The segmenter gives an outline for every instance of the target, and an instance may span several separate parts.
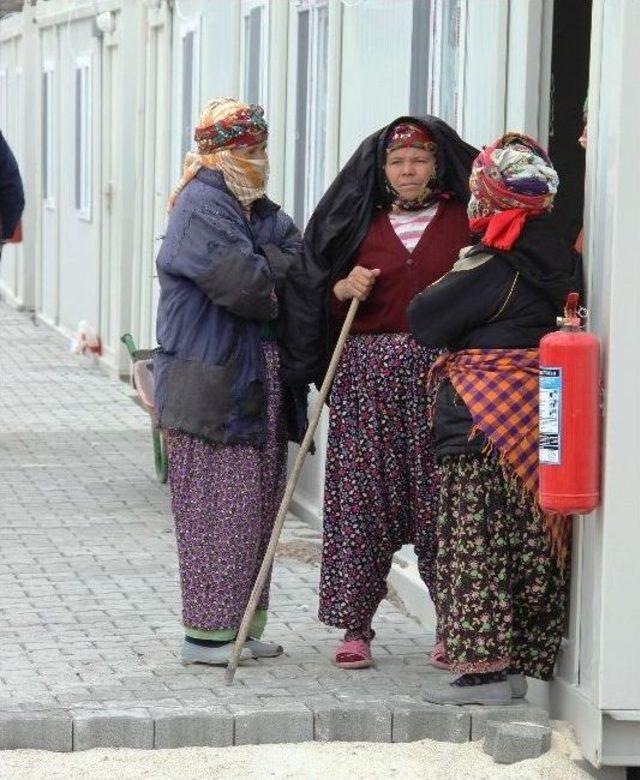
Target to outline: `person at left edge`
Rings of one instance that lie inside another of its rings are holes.
[[[301,258],[301,236],[291,219],[264,195],[268,172],[267,127],[262,108],[224,97],[206,104],[195,132],[198,152],[187,154],[183,176],[170,197],[168,227],[157,260],[161,291],[156,330],[160,351],[155,360],[157,409],[168,444],[170,490],[177,537],[185,638],[182,655],[183,663],[226,664],[265,551],[284,489],[288,437],[300,441],[306,422],[306,388],[293,392],[283,385],[280,369],[283,323],[287,315],[287,273]],[[269,585],[267,581],[252,621],[242,657],[268,657],[282,654],[281,646],[260,641],[267,618]]]
[[[20,220],[25,204],[24,194],[22,181],[16,160],[5,138],[0,131],[0,251],[2,244],[12,237]]]

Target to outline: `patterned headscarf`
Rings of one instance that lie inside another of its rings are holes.
[[[550,210],[559,184],[558,176],[548,155],[538,143],[527,135],[516,133],[507,133],[491,145],[484,148],[473,163],[470,181],[471,198],[468,205],[468,213],[471,230],[476,233],[483,233],[482,243],[502,250],[510,250],[520,234],[527,218]]]
[[[392,127],[385,144],[386,153],[402,148],[411,148],[422,149],[432,152],[435,156],[437,145],[431,135],[421,126],[408,123],[401,123]],[[423,190],[417,198],[410,201],[404,198],[395,191],[387,179],[386,184],[387,190],[393,198],[392,205],[401,210],[415,210],[424,208],[427,202],[441,194],[440,182],[435,175],[425,184]]]
[[[167,206],[168,212],[172,209],[180,192],[195,176],[202,167],[220,170],[229,189],[245,209],[264,194],[269,171],[266,153],[263,159],[248,159],[236,154],[235,150],[252,146],[267,141],[268,129],[261,106],[245,104],[231,98],[220,98],[208,103],[204,108],[194,134],[198,151],[186,153],[182,177],[171,193]]]
[[[425,149],[434,152],[437,147],[432,137],[423,127],[407,123],[401,123],[394,126],[391,131],[385,145],[387,153],[399,148],[416,148]]]

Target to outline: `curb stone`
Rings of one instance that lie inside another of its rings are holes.
[[[409,742],[427,739],[456,743],[462,743],[470,740],[471,724],[471,717],[469,713],[456,707],[436,706],[427,707],[416,704],[397,704],[393,711],[392,742]]]
[[[60,752],[69,752],[73,749],[72,726],[72,719],[65,713],[0,713],[0,750],[27,749],[33,749]]]
[[[372,705],[364,705],[352,706],[338,704],[332,707],[314,707],[314,738],[318,741],[352,741],[391,742],[391,729],[392,723],[391,712],[387,707],[376,707]]]
[[[488,721],[483,750],[491,755],[496,763],[505,764],[512,764],[523,760],[538,758],[549,750],[551,746],[551,727],[532,723],[520,722],[512,722],[502,723],[494,721]]]
[[[312,711],[303,704],[291,703],[280,707],[276,706],[237,712],[235,716],[235,745],[294,743],[313,741],[314,737],[314,717]]]
[[[117,712],[108,712],[100,714],[79,716],[73,720],[73,750],[78,751],[99,747],[153,749],[154,744],[154,722],[152,718],[145,714]]]
[[[471,718],[471,740],[475,741],[484,738],[488,721],[495,721],[503,723],[510,722],[525,722],[545,726],[549,726],[549,717],[547,712],[541,708],[528,705],[513,705],[501,707],[480,707],[470,708]]]
[[[219,711],[211,710],[201,710],[157,713],[154,722],[154,742],[153,747],[157,749],[165,749],[187,747],[222,747],[234,745],[234,720],[232,715],[227,711],[220,709]]]

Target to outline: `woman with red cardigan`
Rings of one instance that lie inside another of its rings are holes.
[[[285,356],[285,370],[294,381],[318,381],[337,331],[353,297],[362,301],[339,365],[331,392],[324,506],[324,534],[319,617],[325,623],[346,631],[333,660],[342,669],[371,666],[372,619],[387,590],[386,580],[394,554],[403,544],[414,544],[422,579],[435,598],[435,521],[439,491],[428,411],[427,374],[439,351],[419,346],[409,334],[406,311],[412,296],[451,269],[461,247],[470,243],[466,206],[470,166],[476,151],[462,141],[449,126],[432,117],[402,117],[364,141],[337,177],[312,216],[305,235],[306,275],[298,281],[303,305],[296,320],[298,344],[306,334],[308,347],[297,356]],[[320,355],[315,367],[307,361]]]

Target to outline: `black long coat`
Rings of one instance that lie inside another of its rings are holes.
[[[470,261],[466,270],[454,269],[414,298],[408,309],[408,322],[414,338],[426,347],[445,347],[453,352],[466,349],[516,349],[537,348],[542,337],[556,328],[556,317],[561,315],[568,291],[582,291],[582,276],[579,256],[568,247],[549,214],[529,219],[511,251],[500,252],[478,243],[466,256]],[[481,434],[469,440],[472,423],[471,417],[464,403],[447,379],[440,387],[437,395],[434,426],[437,458],[481,451],[485,441]],[[492,258],[473,266],[473,257],[481,258],[488,255]]]

